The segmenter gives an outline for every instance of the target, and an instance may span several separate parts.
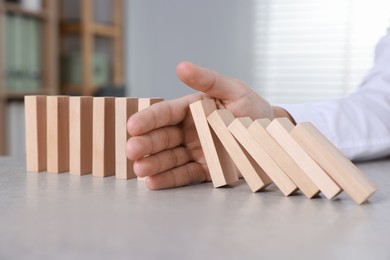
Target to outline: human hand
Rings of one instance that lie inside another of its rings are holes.
[[[176,73],[181,81],[192,88],[199,91],[198,93],[172,100],[157,103],[131,116],[128,121],[127,128],[131,137],[127,143],[126,152],[129,159],[134,161],[134,172],[141,177],[146,177],[146,184],[149,189],[160,189],[176,187],[198,182],[211,181],[210,176],[189,108],[190,104],[206,97],[216,98],[219,108],[227,108],[237,117],[248,116],[255,119],[267,117],[271,119],[282,110],[273,107],[244,83],[235,79],[217,73],[211,70],[199,67],[188,62],[182,62],[177,66]]]

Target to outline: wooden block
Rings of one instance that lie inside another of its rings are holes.
[[[286,197],[298,189],[297,187],[292,181],[280,167],[270,156],[264,149],[252,136],[247,129],[253,122],[248,116],[244,118],[236,118],[228,127],[230,131],[236,139],[242,146],[252,157],[270,178],[281,191]]]
[[[69,170],[69,97],[65,96],[47,96],[47,172],[57,173],[66,172]]]
[[[250,187],[253,192],[259,191],[267,186],[272,183],[271,179],[269,178],[254,160],[250,156],[246,151],[242,150],[240,146],[236,141],[230,132],[228,126],[234,119],[234,117],[230,111],[226,109],[221,110],[217,110],[210,114],[207,118],[210,125],[225,148],[240,172]]]
[[[138,111],[138,98],[115,98],[115,145],[116,149],[115,153],[116,161],[116,178],[123,179],[128,179],[135,178],[136,176],[133,170],[133,161],[127,159],[126,152],[126,143],[130,137],[127,131],[127,121],[129,117]]]
[[[46,158],[47,154],[46,131],[46,96],[25,96],[24,100],[25,110],[25,123],[26,145],[26,170],[29,172],[36,172],[45,171],[47,168],[47,162]]]
[[[95,97],[93,100],[93,163],[92,172],[93,176],[104,177],[111,176],[115,174],[115,98],[109,97]]]
[[[140,111],[156,103],[160,102],[164,100],[163,98],[139,98],[138,101],[138,111]],[[136,179],[141,180],[145,180],[145,177],[139,177]]]
[[[295,126],[286,118],[277,118],[272,121],[267,128],[267,130],[273,137],[283,148],[290,156],[301,168],[305,173],[314,183],[327,198],[330,199],[334,197],[341,192],[340,188],[309,155],[305,151],[295,140],[290,134],[290,132]]]
[[[190,104],[190,109],[201,145],[209,171],[213,185],[215,188],[224,186],[238,181],[238,176],[237,169],[220,141],[216,136],[213,130],[209,126],[207,122],[207,116],[208,116],[217,109],[216,104],[214,99],[207,99],[205,100],[201,100],[194,103]]]
[[[303,123],[296,126],[291,132],[292,136],[316,161],[340,186],[346,193],[350,195],[355,202],[359,204],[363,203],[377,190],[374,184],[349,160],[318,130],[310,123]]]
[[[70,133],[69,148],[70,148],[69,155],[69,170],[70,174],[79,175],[84,175],[92,172],[92,137],[93,97],[70,97],[69,102],[69,128]]]
[[[140,111],[156,103],[160,102],[164,100],[163,98],[139,98],[138,103],[138,111]]]
[[[248,128],[248,131],[252,136],[265,150],[282,169],[298,187],[307,198],[311,198],[318,194],[319,190],[317,187],[298,165],[283,149],[273,138],[267,131],[266,127],[272,122],[267,118],[255,120]]]

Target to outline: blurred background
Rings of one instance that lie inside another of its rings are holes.
[[[245,82],[273,103],[289,103],[304,102],[347,95],[357,87],[373,63],[374,47],[389,25],[390,0],[224,0],[164,0],[117,0],[0,0],[0,45],[0,153],[15,156],[24,156],[24,119],[23,96],[29,94],[45,94],[152,97],[176,98],[193,92],[177,79],[174,68],[180,61],[187,60],[239,79]]]

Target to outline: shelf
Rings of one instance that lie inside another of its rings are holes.
[[[90,29],[92,33],[98,36],[109,37],[116,37],[119,33],[118,28],[112,25],[108,24],[97,23],[93,23],[90,25]],[[77,34],[81,33],[82,29],[82,25],[78,22],[61,22],[60,27],[60,32],[64,34]]]
[[[48,15],[48,12],[44,10],[38,11],[33,11],[27,10],[19,5],[20,4],[9,3],[5,3],[2,5],[2,9],[6,12],[12,13],[14,14],[18,14],[31,17],[34,18],[42,19],[46,19]]]

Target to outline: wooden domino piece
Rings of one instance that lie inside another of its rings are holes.
[[[361,204],[363,203],[377,190],[374,184],[349,160],[318,130],[310,123],[303,123],[294,127],[294,129],[290,132],[293,137],[316,161],[340,186],[356,203]]]
[[[47,106],[46,110],[47,114],[47,172],[57,173],[66,172],[69,170],[69,96],[47,96]]]
[[[138,111],[140,111],[156,103],[160,102],[164,100],[163,98],[139,98],[138,101]]]
[[[215,188],[224,186],[238,181],[237,169],[220,141],[216,136],[213,130],[208,126],[207,117],[208,116],[217,109],[216,104],[214,99],[207,99],[205,100],[200,100],[191,104],[190,105],[190,109],[202,148],[209,171],[213,185]]]
[[[111,97],[95,97],[93,100],[93,163],[92,172],[93,176],[104,177],[111,176],[115,174],[115,98]]]
[[[230,131],[236,139],[242,146],[252,157],[257,163],[271,179],[286,197],[291,194],[298,188],[280,167],[270,156],[263,148],[252,136],[246,129],[254,122],[248,117],[244,118],[236,118],[228,127]]]
[[[138,98],[115,98],[115,140],[116,174],[116,178],[123,179],[131,179],[136,177],[136,176],[133,170],[133,161],[127,159],[126,152],[126,143],[130,137],[127,131],[127,121],[129,117],[138,111]]]
[[[290,156],[302,169],[306,174],[314,183],[327,198],[330,199],[334,197],[341,192],[340,188],[327,174],[310,156],[295,140],[290,134],[291,130],[295,127],[287,118],[277,118],[272,121],[266,129],[283,148]]]
[[[230,111],[226,109],[217,110],[210,114],[207,118],[210,125],[225,148],[240,172],[250,187],[253,192],[263,189],[273,182],[271,180],[260,167],[247,152],[242,149],[228,129],[228,127],[234,119],[234,117]]]
[[[266,118],[256,120],[248,127],[248,131],[252,136],[267,152],[282,169],[298,187],[307,198],[312,198],[320,192],[318,188],[311,180],[303,171],[299,166],[283,149],[273,138],[267,131],[266,128],[272,122],[267,118]]]
[[[154,104],[160,102],[164,100],[163,98],[139,98],[138,101],[138,111],[141,111]],[[139,177],[136,179],[141,180],[145,180],[145,177]]]
[[[46,96],[25,96],[24,100],[25,110],[25,123],[26,145],[26,170],[29,172],[36,172],[45,171],[47,168],[47,162],[46,158],[47,154],[46,133]]]
[[[70,135],[69,144],[69,170],[70,174],[79,175],[84,175],[92,172],[92,133],[93,101],[93,97],[70,97],[69,102],[69,137]]]

